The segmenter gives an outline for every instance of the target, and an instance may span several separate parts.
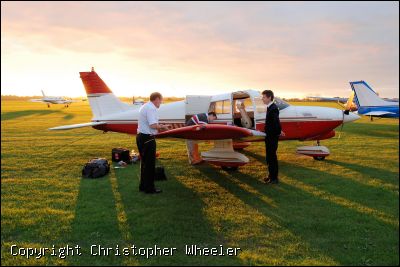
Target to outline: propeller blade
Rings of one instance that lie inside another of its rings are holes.
[[[349,111],[350,111],[354,98],[354,91],[353,91],[347,101],[345,111],[347,111],[346,115],[347,113],[347,116]]]

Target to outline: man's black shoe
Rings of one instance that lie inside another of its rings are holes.
[[[264,182],[267,184],[278,184],[279,183],[278,179],[264,178]]]
[[[263,179],[264,183],[269,184],[267,183],[271,183],[271,181],[272,181],[270,177],[266,177]]]
[[[145,193],[150,194],[155,194],[160,193],[163,191],[160,189],[152,189],[154,190],[146,191],[145,192]]]

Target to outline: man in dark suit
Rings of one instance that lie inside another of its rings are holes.
[[[265,131],[266,135],[265,139],[266,151],[266,159],[268,167],[269,175],[263,180],[267,183],[276,184],[278,183],[278,165],[277,152],[279,136],[284,136],[284,132],[282,132],[279,117],[279,110],[276,104],[273,102],[274,98],[274,93],[270,90],[264,90],[262,93],[262,100],[267,106],[266,118],[265,123]]]

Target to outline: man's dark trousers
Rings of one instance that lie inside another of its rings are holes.
[[[266,159],[268,167],[269,172],[268,179],[269,177],[272,181],[276,181],[278,178],[278,165],[277,154],[278,142],[279,136],[268,136],[265,138],[266,152]]]
[[[136,138],[137,146],[139,151],[140,157],[140,181],[139,190],[147,192],[153,191],[155,189],[154,180],[155,172],[156,150],[156,142],[154,136],[145,134],[139,133]]]

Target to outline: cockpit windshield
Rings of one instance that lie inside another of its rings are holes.
[[[277,97],[276,96],[274,101],[277,106],[279,110],[282,110],[288,107],[290,105],[287,102]]]
[[[261,97],[255,97],[254,99],[256,107],[256,111],[259,113],[265,113],[266,111],[266,106],[263,102]],[[288,107],[289,105],[288,103],[281,99],[275,96],[274,101],[277,106],[279,110],[282,110]]]

